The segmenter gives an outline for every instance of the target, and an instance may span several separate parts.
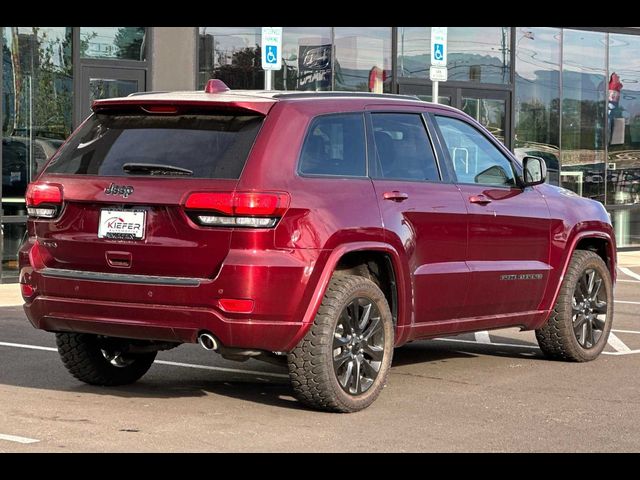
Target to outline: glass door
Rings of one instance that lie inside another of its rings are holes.
[[[128,96],[129,94],[145,90],[146,71],[142,69],[117,68],[97,66],[82,66],[81,82],[82,88],[81,90],[80,121],[83,121],[91,112],[91,105],[94,100],[108,98]]]
[[[507,90],[479,89],[456,87],[445,85],[440,85],[438,99],[439,103],[460,109],[475,119],[491,132],[494,136],[508,147],[510,147],[511,138],[510,131],[510,114],[511,110],[510,101],[511,92]],[[399,83],[399,93],[414,95],[425,101],[432,101],[432,88],[430,84],[413,84]]]

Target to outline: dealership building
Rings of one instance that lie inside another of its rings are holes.
[[[518,156],[535,155],[545,159],[549,172],[549,182],[603,203],[611,214],[619,247],[640,248],[640,28],[475,27],[448,27],[447,55],[448,81],[439,84],[439,102],[461,109],[478,120]],[[62,142],[90,112],[91,100],[126,95],[134,92],[202,89],[209,78],[219,78],[233,89],[263,89],[265,76],[261,68],[261,27],[2,27],[2,81],[0,85],[2,136],[2,206],[1,217],[2,231],[0,283],[17,282],[16,253],[25,231],[26,213],[24,198],[26,186]],[[361,91],[409,94],[432,101],[432,85],[429,79],[431,27],[284,27],[281,53],[282,69],[274,73],[274,89],[314,91]]]

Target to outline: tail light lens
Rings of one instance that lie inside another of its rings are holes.
[[[278,192],[195,192],[190,194],[185,203],[185,207],[191,218],[199,224],[209,226],[243,227],[248,228],[269,228],[275,226],[279,220],[289,207],[290,199],[288,193]]]
[[[26,193],[26,203],[28,215],[35,218],[55,218],[59,213],[62,207],[63,199],[62,187],[56,184],[32,183],[28,187]]]

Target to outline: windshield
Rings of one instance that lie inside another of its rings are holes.
[[[70,140],[45,170],[47,174],[65,174],[115,176],[126,176],[144,172],[123,167],[127,164],[147,164],[172,167],[176,173],[180,169],[192,172],[192,178],[238,179],[240,175],[264,117],[253,115],[196,115],[154,116],[134,114],[94,114]],[[166,172],[171,175],[171,167]]]

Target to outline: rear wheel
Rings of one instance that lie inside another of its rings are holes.
[[[611,278],[606,263],[593,251],[577,250],[573,254],[555,305],[547,324],[536,332],[538,343],[544,354],[550,358],[580,362],[589,361],[597,358],[606,345],[612,325],[613,309],[613,290]]]
[[[376,284],[364,277],[352,275],[335,275],[330,282],[311,329],[300,343],[288,356],[289,371],[295,394],[300,401],[315,408],[337,412],[353,412],[366,408],[376,399],[385,384],[393,353],[394,335],[392,316],[386,298]]]
[[[79,380],[92,385],[112,386],[129,384],[138,380],[149,370],[156,356],[156,352],[152,352],[133,354],[124,352],[124,345],[113,339],[88,334],[76,333],[56,333],[56,340],[60,356],[66,368],[73,376]]]

